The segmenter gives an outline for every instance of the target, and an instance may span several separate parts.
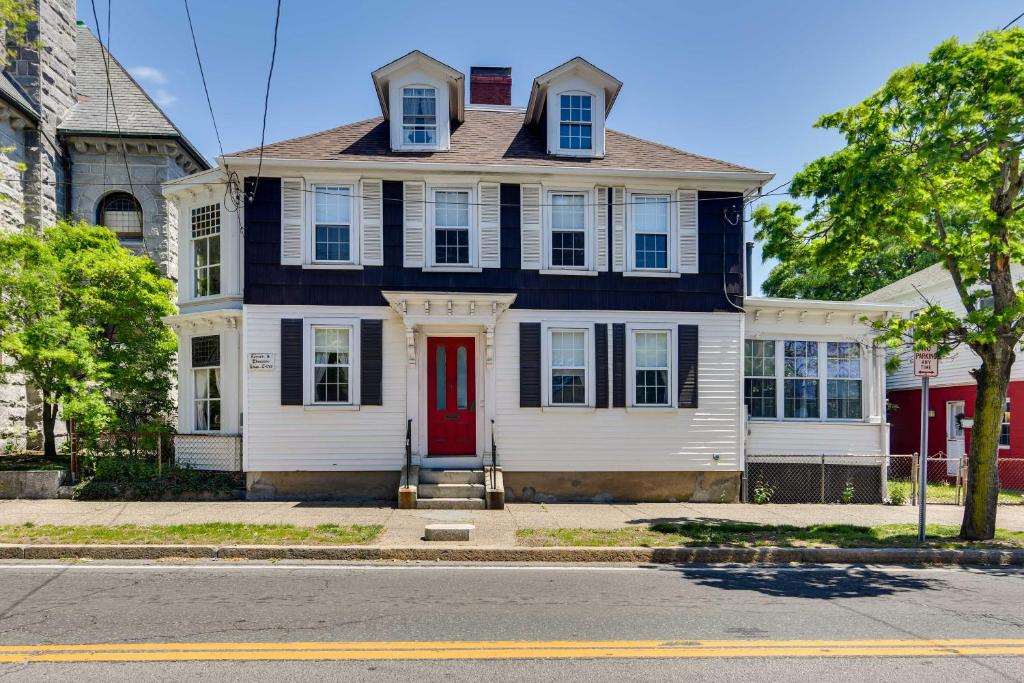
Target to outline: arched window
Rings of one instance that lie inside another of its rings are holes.
[[[123,192],[114,192],[103,197],[99,205],[97,213],[97,224],[105,226],[112,230],[120,239],[133,238],[141,238],[143,234],[142,211],[139,202],[131,194]]]

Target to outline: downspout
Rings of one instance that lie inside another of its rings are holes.
[[[747,241],[745,244],[745,257],[746,297],[752,297],[752,264],[754,241]]]

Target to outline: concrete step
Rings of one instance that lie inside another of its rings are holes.
[[[463,469],[427,469],[421,467],[419,471],[419,480],[420,484],[484,484],[484,475],[483,470]]]
[[[457,510],[478,509],[485,509],[485,501],[481,498],[418,498],[417,503],[417,509],[453,509]]]
[[[485,488],[483,484],[444,483],[438,484],[427,484],[421,483],[418,488],[418,496],[422,498],[484,498],[485,492]]]

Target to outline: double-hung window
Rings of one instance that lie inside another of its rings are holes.
[[[352,404],[352,358],[353,328],[349,326],[330,326],[312,325],[313,356],[312,361],[312,395],[314,404]]]
[[[352,218],[352,186],[344,185],[313,185],[313,261],[323,263],[353,263],[355,259],[355,245],[353,241]]]
[[[592,96],[585,94],[561,94],[560,99],[560,121],[559,126],[560,148],[564,150],[591,150],[593,145],[592,138]]]
[[[1007,398],[1005,404],[1005,409],[1002,420],[999,441],[999,448],[1004,449],[1010,448],[1011,411],[1009,398]]]
[[[220,204],[207,205],[191,209],[191,228],[193,263],[193,296],[197,298],[218,295],[221,290],[221,279]]]
[[[549,195],[551,228],[550,235],[550,268],[555,269],[587,269],[587,195],[583,193],[555,192]]]
[[[671,406],[671,332],[667,330],[634,330],[633,335],[634,398],[633,406]]]
[[[587,359],[589,358],[586,329],[550,329],[550,404],[556,406],[584,406],[588,404],[587,391]]]
[[[630,202],[632,218],[633,254],[633,269],[644,271],[667,271],[670,267],[669,239],[671,230],[670,210],[671,204],[669,195],[633,194]]]
[[[191,357],[193,392],[193,427],[195,431],[219,431],[221,427],[220,349],[220,337],[216,335],[191,337]]]
[[[776,370],[776,342],[772,340],[745,340],[745,365],[744,398],[751,418],[775,418],[777,413]]]
[[[828,419],[862,419],[861,351],[859,342],[827,342],[826,349],[827,384],[826,389],[827,415]]]
[[[428,87],[407,87],[402,90],[403,117],[402,140],[404,145],[414,146],[418,145],[429,146],[437,144],[437,100],[436,89]]]
[[[470,192],[466,190],[457,190],[446,189],[433,191],[433,238],[434,266],[468,266],[473,265],[471,258],[470,211]]]
[[[820,414],[819,406],[818,355],[818,343],[811,341],[787,341],[783,342],[784,352],[784,416],[788,418],[818,418]]]

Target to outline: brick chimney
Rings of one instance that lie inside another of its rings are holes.
[[[470,72],[470,104],[511,105],[511,88],[512,84],[511,67],[484,67],[472,66]]]

